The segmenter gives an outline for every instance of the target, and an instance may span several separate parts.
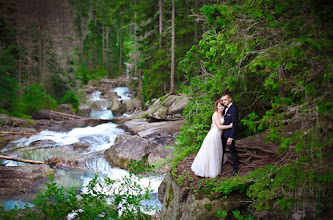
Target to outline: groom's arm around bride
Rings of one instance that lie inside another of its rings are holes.
[[[236,106],[231,102],[232,100],[229,94],[226,94],[222,95],[221,99],[226,109],[225,108],[224,119],[224,125],[228,125],[232,123],[234,123],[233,124],[232,128],[224,130],[222,137],[223,152],[225,152],[226,145],[228,148],[232,158],[233,172],[232,176],[239,172],[238,171],[238,157],[237,152],[235,146],[235,138],[237,137],[238,129],[238,110]],[[224,158],[223,156],[222,154],[222,158]]]

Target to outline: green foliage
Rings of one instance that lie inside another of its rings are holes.
[[[218,209],[215,215],[216,216],[220,219],[222,219],[226,218],[226,217],[228,213],[228,211],[218,210],[220,209]]]
[[[239,210],[233,210],[232,212],[235,218],[239,220],[253,220],[253,219],[252,215],[246,216],[248,217],[243,217],[240,212]]]
[[[183,113],[186,120],[178,139],[178,151],[172,164],[173,170],[177,168],[177,163],[190,154],[198,150],[209,128],[211,121],[210,116],[214,101],[224,92],[231,94],[234,103],[240,111],[239,139],[270,129],[267,140],[281,146],[281,152],[285,152],[291,149],[301,154],[302,157],[321,162],[331,154],[327,149],[331,146],[333,135],[329,130],[332,112],[332,94],[326,90],[332,87],[332,60],[331,51],[333,31],[320,21],[322,19],[311,13],[312,1],[289,0],[284,2],[274,1],[261,1],[243,0],[245,1],[229,2],[212,6],[206,5],[201,8],[206,17],[206,25],[210,27],[203,35],[199,43],[188,50],[186,56],[179,64],[185,72],[186,80],[181,90],[192,98]],[[293,131],[293,135],[287,132],[288,128]],[[302,11],[301,15],[294,11]],[[304,126],[298,128],[299,123]]]
[[[144,213],[143,211],[151,211],[153,207],[142,204],[143,200],[150,200],[149,194],[151,191],[147,188],[143,189],[139,184],[131,179],[131,177],[125,177],[121,180],[112,180],[106,177],[104,179],[100,179],[97,175],[90,181],[87,187],[88,191],[79,195],[76,189],[66,189],[63,187],[56,184],[52,175],[49,176],[50,182],[45,184],[47,188],[44,192],[39,193],[37,197],[34,201],[34,207],[31,208],[27,206],[22,210],[15,208],[12,210],[4,211],[4,207],[0,206],[0,219],[9,219],[16,218],[18,213],[20,213],[20,219],[60,219],[67,218],[68,214],[73,214],[75,219],[110,219],[150,219],[150,216]]]
[[[79,100],[77,96],[73,90],[72,89],[70,90],[66,93],[62,99],[62,103],[66,103],[71,105],[75,111],[76,112],[80,111],[79,110]]]
[[[18,82],[15,76],[15,67],[17,63],[17,47],[12,43],[16,41],[15,31],[11,28],[9,23],[1,13],[0,18],[0,24],[1,22],[0,30],[1,34],[0,35],[0,79],[1,77],[0,84],[0,108],[6,109],[12,111],[15,104],[15,97],[18,90]],[[0,9],[3,8],[1,4]]]
[[[313,200],[317,202],[316,205],[322,209],[314,210],[313,215],[323,214],[319,212],[328,208],[332,202],[332,200],[329,195],[329,186],[333,183],[332,165],[324,170],[319,170],[313,171],[313,167],[296,162],[282,166],[277,166],[270,165],[251,171],[250,175],[246,176],[236,176],[232,178],[210,179],[201,179],[198,184],[194,186],[190,182],[190,187],[193,192],[198,195],[203,193],[209,197],[213,196],[226,198],[234,192],[238,192],[246,194],[252,202],[251,206],[258,210],[269,210],[276,205],[288,216],[294,208],[301,205],[305,208],[311,208]],[[252,216],[242,217],[239,211],[235,210],[232,212],[237,219],[252,219]],[[219,211],[217,214],[219,218],[224,218],[228,212]],[[180,176],[183,182],[186,181],[185,176]],[[215,195],[211,193],[217,193]]]
[[[25,90],[23,95],[22,112],[29,115],[39,110],[46,109],[55,109],[57,106],[57,102],[50,95],[46,94],[43,90],[43,85],[32,85]]]
[[[148,158],[143,158],[143,159],[139,161],[131,159],[130,160],[128,166],[128,170],[132,173],[137,175],[141,174],[145,174],[149,173],[151,174],[155,171],[153,170],[155,166],[153,165],[148,164],[147,159]]]

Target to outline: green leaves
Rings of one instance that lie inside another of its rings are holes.
[[[20,210],[16,208],[7,212],[3,212],[3,207],[0,206],[0,217],[9,218],[13,216],[17,217],[17,213],[20,213],[20,219],[61,219],[66,218],[70,214],[76,219],[150,219],[150,216],[144,213],[144,211],[150,211],[154,208],[152,206],[144,205],[142,202],[150,199],[151,190],[142,187],[134,180],[130,177],[125,177],[121,180],[112,180],[106,177],[103,180],[96,175],[88,184],[86,193],[82,193],[78,195],[78,191],[74,189],[67,189],[55,183],[52,175],[49,176],[50,182],[45,184],[47,188],[44,192],[39,193],[37,197],[34,201],[34,208],[25,207],[27,208],[24,210]]]

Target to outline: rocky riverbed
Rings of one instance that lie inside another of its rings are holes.
[[[83,88],[87,99],[91,98],[94,92],[101,90],[102,103],[97,104],[88,100],[83,107],[80,115],[76,115],[69,105],[59,106],[59,111],[42,110],[35,113],[32,119],[20,119],[3,114],[0,115],[1,136],[0,141],[0,154],[25,159],[45,161],[46,165],[23,166],[22,162],[16,166],[0,166],[0,200],[18,198],[27,193],[34,191],[47,180],[46,174],[55,169],[64,169],[94,171],[94,167],[102,161],[103,166],[109,166],[127,169],[129,159],[141,160],[146,158],[149,164],[155,164],[168,158],[172,157],[173,148],[166,148],[174,145],[177,136],[184,121],[179,115],[185,105],[171,104],[187,97],[181,96],[174,96],[165,106],[158,101],[152,106],[155,110],[157,105],[163,109],[162,113],[169,115],[168,119],[162,118],[155,113],[155,117],[149,116],[149,109],[143,112],[137,104],[137,100],[134,98],[125,102],[118,96],[112,98],[113,90],[110,86],[126,86],[121,79],[116,82],[105,79],[99,82],[91,82]],[[111,110],[115,102],[118,106],[117,114],[127,113],[127,115],[102,119],[88,118],[92,111],[101,110],[106,101],[106,110]],[[95,143],[102,140],[108,143],[101,148],[96,149]],[[99,133],[100,129],[112,130],[112,135]],[[158,172],[168,172],[168,165],[161,167]],[[30,172],[35,172],[36,178],[31,178]],[[177,116],[172,118],[170,107]],[[7,190],[10,184],[14,190]],[[4,161],[0,159],[2,165]],[[132,100],[131,104],[127,103]]]

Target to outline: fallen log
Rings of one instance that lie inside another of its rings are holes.
[[[88,170],[88,168],[80,167],[76,166],[78,165],[78,161],[76,160],[72,160],[72,161],[57,157],[58,156],[55,156],[49,159],[44,162],[40,161],[29,160],[25,159],[16,158],[3,155],[0,155],[0,159],[10,160],[27,163],[32,164],[46,164],[51,166],[52,167],[56,167],[73,168],[83,170]]]
[[[54,113],[64,118],[65,120],[65,118],[68,119],[85,119],[85,117],[75,115],[59,112],[50,110],[50,112]]]
[[[4,131],[0,131],[0,136],[15,135],[26,135],[30,136],[32,135],[36,135],[36,133],[24,132],[14,132]]]
[[[0,159],[12,160],[15,161],[27,163],[32,164],[46,164],[46,162],[38,161],[23,159],[11,157],[2,155],[0,155]]]

